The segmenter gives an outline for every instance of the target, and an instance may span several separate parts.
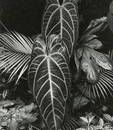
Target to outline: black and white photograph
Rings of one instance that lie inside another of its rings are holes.
[[[113,0],[0,0],[0,130],[113,130]]]

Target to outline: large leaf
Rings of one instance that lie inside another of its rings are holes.
[[[80,64],[80,68],[86,73],[88,81],[93,82],[97,81],[99,77],[99,70],[100,72],[99,66],[103,68],[108,70],[112,70],[113,66],[112,68],[112,64],[110,60],[106,55],[96,51],[94,49],[87,47],[84,46],[82,47],[77,50],[77,55],[78,59],[81,59]]]
[[[25,36],[20,34],[16,32],[10,32],[8,33],[0,34],[0,70],[3,72],[10,73],[9,81],[11,81],[14,77],[18,75],[17,82],[26,70],[27,70],[30,59],[31,52],[32,52],[33,41],[29,38],[25,37]]]
[[[62,40],[62,44],[64,44],[67,50],[69,58],[71,56],[73,49],[73,47],[77,40],[78,34],[78,22],[77,9],[77,5],[76,1],[72,0],[62,0],[64,1],[60,4],[59,0],[47,0],[47,7],[43,17],[42,32],[46,40],[47,40],[51,33],[52,34],[56,34],[60,35],[60,36]]]
[[[65,51],[66,51],[64,46],[63,48],[61,45],[62,44],[58,42],[58,36],[54,35],[52,35],[48,38],[49,46],[50,47],[46,47],[44,40],[38,37],[36,38],[36,42],[34,45],[32,55],[32,61],[29,67],[28,77],[29,85],[31,89],[39,107],[41,114],[46,123],[49,130],[57,130],[60,128],[64,118],[65,112],[65,108],[66,102],[68,95],[68,87],[70,83],[70,74],[69,70],[68,65],[64,56],[62,53]]]

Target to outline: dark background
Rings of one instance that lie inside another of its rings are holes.
[[[41,28],[41,19],[45,4],[45,0],[0,0],[0,18],[6,27],[10,30],[15,30],[19,32],[24,34],[29,35],[35,34],[40,32]]]
[[[22,33],[29,36],[37,34],[41,32],[41,22],[42,16],[44,9],[46,1],[47,0],[0,0],[0,18],[6,27],[10,30],[14,30],[18,32]],[[79,0],[83,2],[81,2],[81,6],[79,6],[79,14],[82,14],[83,18],[83,20],[81,23],[81,30],[83,30],[88,24],[90,20],[96,18],[106,15],[109,9],[109,2],[110,4],[111,0]]]

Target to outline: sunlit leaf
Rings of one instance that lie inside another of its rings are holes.
[[[81,61],[80,65],[81,69],[85,72],[87,76],[87,80],[92,83],[97,81],[98,80],[99,68],[97,64],[96,65],[95,61],[91,56],[92,51],[90,50],[88,49],[90,48],[84,48]]]
[[[88,123],[88,121],[87,117],[80,117],[80,119],[81,119],[86,123]]]
[[[91,56],[95,59],[96,63],[103,68],[108,70],[112,70],[112,63],[111,63],[109,58],[105,55],[99,52],[93,50],[93,51],[90,52]]]
[[[84,106],[88,104],[90,101],[89,102],[88,98],[85,97],[81,95],[82,96],[78,96],[74,98],[73,107],[73,109],[79,109]]]
[[[77,128],[79,129],[75,129],[78,130],[86,130],[86,128]]]

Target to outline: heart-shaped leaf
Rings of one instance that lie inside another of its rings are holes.
[[[58,36],[54,35],[51,35],[48,39],[48,44],[49,46],[47,47],[45,42],[41,38],[37,38],[36,42],[34,45],[32,55],[32,59],[31,63],[29,67],[28,77],[29,85],[31,89],[39,107],[41,114],[49,130],[56,130],[60,128],[64,118],[66,105],[66,101],[68,96],[68,88],[70,84],[70,72],[64,55],[63,54],[64,51],[66,51],[65,47],[61,46],[61,44],[58,39]]]
[[[63,0],[62,4],[61,2],[60,4],[59,0],[47,0],[47,7],[43,17],[42,32],[46,40],[48,39],[48,38],[51,34],[55,34],[60,35],[60,36],[62,40],[62,44],[64,44],[67,50],[69,58],[71,56],[73,49],[73,47],[76,41],[77,41],[78,33],[78,24],[77,7],[77,2],[73,0]]]

